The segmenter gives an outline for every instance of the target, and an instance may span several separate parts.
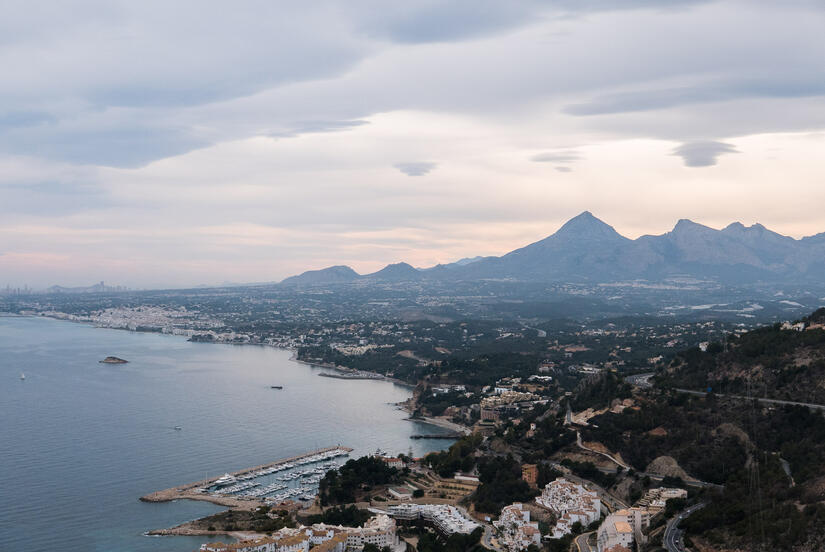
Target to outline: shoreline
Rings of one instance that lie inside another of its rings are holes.
[[[270,348],[291,353],[289,360],[314,368],[325,368],[348,374],[350,369],[329,363],[302,360],[297,357],[297,349],[293,347],[285,347],[264,343],[239,343],[204,341],[192,341],[190,337],[183,335],[151,330],[133,330],[128,328],[100,325],[90,321],[67,318],[34,312],[23,314],[7,312],[1,312],[0,316],[27,318],[41,318],[90,326],[96,328],[118,330],[139,334],[155,334],[173,337],[184,337],[187,342],[220,345],[245,346],[254,346]],[[368,374],[374,374],[379,377],[337,378],[341,379],[387,381],[413,390],[417,385],[406,381],[374,372],[364,372]]]
[[[472,429],[466,426],[442,418],[426,417],[413,417],[411,416],[406,418],[406,420],[423,423],[450,430],[457,434],[466,435],[472,434]]]

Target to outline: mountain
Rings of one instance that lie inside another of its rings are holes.
[[[390,264],[377,272],[363,276],[364,279],[376,281],[401,281],[416,280],[423,276],[419,270],[404,262],[394,264]]]
[[[552,235],[499,257],[479,257],[419,270],[405,263],[390,265],[375,273],[361,277],[349,268],[348,279],[340,278],[323,282],[317,279],[311,283],[335,283],[363,278],[372,281],[437,280],[478,280],[501,279],[542,282],[579,282],[602,283],[641,279],[655,281],[676,277],[715,281],[734,285],[758,282],[775,282],[790,283],[821,282],[821,275],[825,269],[825,233],[797,240],[774,232],[759,224],[747,227],[736,221],[720,231],[685,219],[679,220],[671,231],[660,235],[646,235],[633,240],[622,236],[611,226],[586,211],[567,222]]]
[[[290,285],[310,285],[325,284],[348,283],[356,280],[361,277],[351,268],[347,266],[339,265],[317,270],[307,271],[299,275],[286,278],[280,283]]]

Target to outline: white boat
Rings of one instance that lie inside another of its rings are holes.
[[[215,486],[223,486],[233,484],[237,482],[237,479],[233,476],[228,473],[216,480],[214,483]]]
[[[25,379],[25,374],[21,372],[20,377],[21,380],[25,380],[26,378]]]

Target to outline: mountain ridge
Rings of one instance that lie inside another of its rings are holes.
[[[500,256],[480,257],[419,269],[403,262],[391,264],[371,274],[360,275],[349,267],[340,266],[311,271],[285,279],[282,283],[303,285],[345,283],[359,281],[376,282],[430,280],[474,280],[507,279],[519,281],[607,283],[630,280],[661,280],[673,277],[690,277],[732,284],[763,282],[803,282],[817,279],[825,267],[825,232],[799,239],[779,234],[758,223],[748,226],[736,221],[719,230],[684,218],[677,221],[672,230],[658,235],[644,235],[634,239],[627,238],[587,210],[566,222],[553,234]]]

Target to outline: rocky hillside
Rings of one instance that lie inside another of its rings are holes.
[[[659,378],[660,383],[668,386],[701,390],[709,389],[715,392],[747,395],[800,402],[825,404],[825,309],[820,309],[798,323],[789,326],[780,324],[762,328],[737,336],[732,336],[724,343],[711,344],[705,352],[697,348],[686,351],[679,355]]]

